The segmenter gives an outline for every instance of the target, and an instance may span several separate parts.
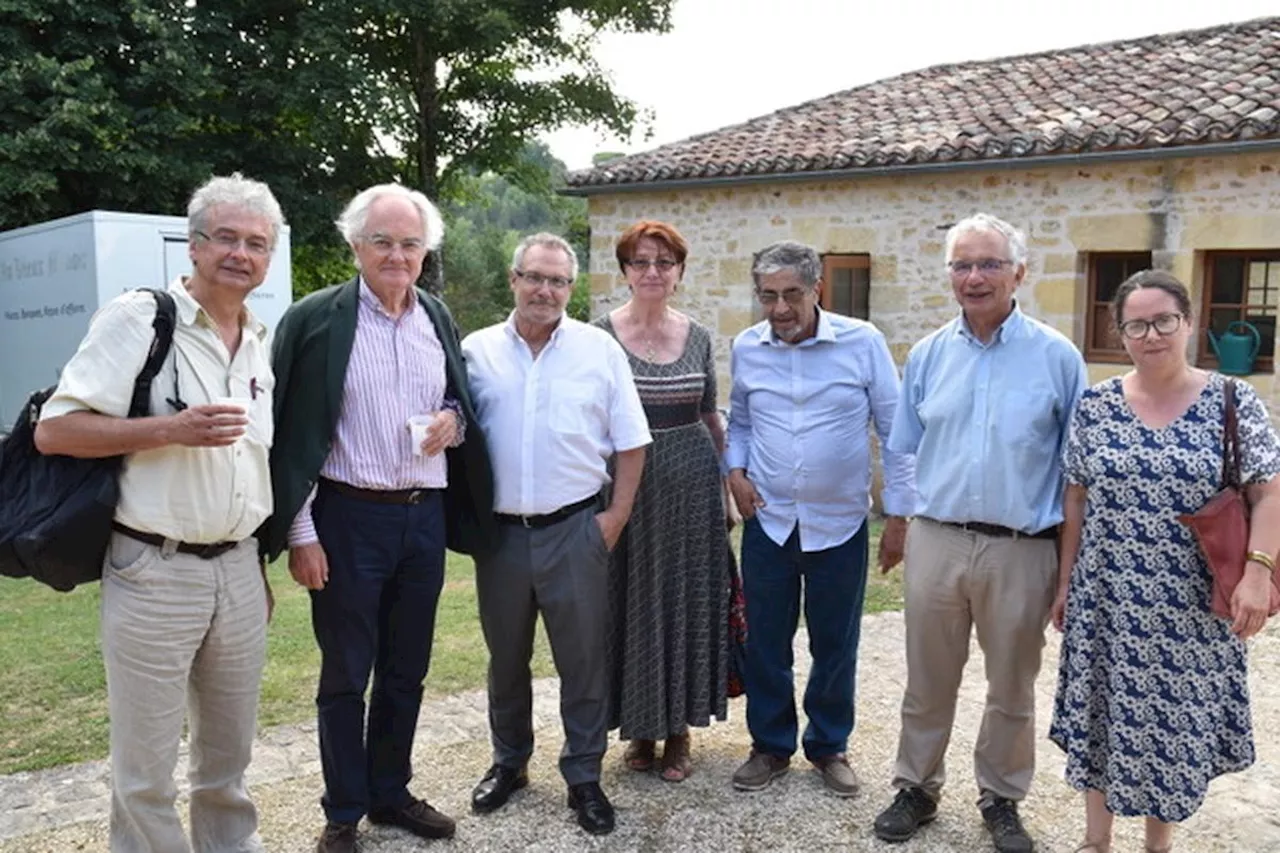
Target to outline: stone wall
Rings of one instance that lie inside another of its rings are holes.
[[[1258,154],[1014,170],[975,171],[593,196],[589,199],[593,311],[596,315],[626,301],[627,290],[612,255],[615,238],[640,217],[671,221],[692,243],[688,267],[674,304],[716,331],[721,399],[728,401],[728,350],[733,336],[758,318],[749,275],[750,253],[776,240],[796,239],[826,252],[871,254],[870,319],[884,331],[899,363],[914,342],[952,317],[956,308],[944,270],[944,236],[951,223],[980,210],[1002,217],[1028,232],[1029,272],[1018,297],[1024,309],[1084,344],[1086,285],[1083,252],[1151,249],[1154,264],[1168,269],[1191,286],[1197,306],[1203,278],[1197,253],[1210,249],[1280,249],[1280,154]],[[1251,377],[1275,413],[1280,411],[1280,389],[1271,374]],[[1094,382],[1124,369],[1123,365],[1089,365]]]

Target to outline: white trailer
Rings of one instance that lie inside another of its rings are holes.
[[[102,211],[93,211],[0,233],[0,434],[9,429],[30,392],[55,383],[64,364],[75,352],[95,310],[119,294],[137,287],[165,288],[176,276],[189,274],[187,218]],[[250,295],[249,308],[272,330],[291,302],[290,234],[287,226],[280,236],[265,282]]]

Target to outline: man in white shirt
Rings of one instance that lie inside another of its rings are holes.
[[[738,335],[733,345],[731,405],[726,458],[731,493],[743,518],[742,569],[749,635],[744,670],[751,755],[732,777],[737,790],[759,791],[788,769],[799,732],[794,698],[792,649],[802,598],[813,661],[803,702],[808,721],[802,737],[803,751],[834,795],[855,796],[860,784],[845,754],[854,723],[856,661],[868,563],[867,521],[871,467],[869,424],[885,441],[898,403],[899,378],[883,334],[868,322],[823,311],[820,304],[822,261],[814,248],[785,241],[765,248],[754,256],[751,276],[767,319]],[[879,563],[883,571],[901,560],[906,524],[915,500],[913,456],[883,450],[883,501],[888,518],[880,541]]]
[[[606,659],[607,577],[609,555],[629,517],[651,436],[624,351],[606,332],[564,316],[577,272],[577,258],[567,241],[544,232],[525,238],[515,251],[509,277],[516,308],[506,321],[471,334],[463,342],[477,419],[491,449],[499,538],[493,549],[475,557],[481,623],[491,656],[488,685],[494,764],[473,792],[472,809],[483,814],[502,807],[513,792],[527,785],[526,765],[533,750],[531,660],[536,616],[541,611],[561,682],[561,714],[566,736],[559,765],[580,825],[594,835],[613,831],[615,811],[599,786],[601,761],[607,746],[608,703]],[[598,512],[598,494],[611,483],[609,507]],[[614,457],[612,479],[607,464]]]
[[[150,417],[127,418],[134,382],[152,344],[156,305],[151,293],[131,290],[97,312],[79,349],[64,368],[57,390],[44,406],[34,439],[42,453],[89,458],[125,455],[113,533],[104,563],[101,597],[101,633],[109,702],[112,797],[109,846],[113,853],[261,851],[256,812],[243,780],[253,742],[270,604],[254,534],[273,507],[267,456],[272,442],[272,373],[265,344],[267,330],[246,307],[246,298],[264,280],[284,217],[267,185],[235,176],[214,178],[193,193],[188,210],[190,276],[169,285],[178,312],[172,346],[150,393]],[[173,778],[186,709],[190,708],[190,843],[174,808],[177,791]]]

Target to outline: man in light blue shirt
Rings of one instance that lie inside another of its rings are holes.
[[[944,761],[972,627],[976,626],[989,685],[986,710],[974,753],[979,806],[996,849],[1002,853],[1029,853],[1035,846],[1019,820],[1016,804],[1026,796],[1034,771],[1034,686],[1057,580],[1057,529],[1062,520],[1063,478],[1059,459],[1070,415],[1087,381],[1080,352],[1063,334],[1021,313],[1013,296],[1026,274],[1026,240],[1016,228],[994,217],[980,213],[955,225],[947,235],[947,268],[962,314],[915,345],[906,362],[901,397],[888,444],[891,451],[917,454],[919,499],[907,539],[904,591],[908,674],[895,776],[896,800],[876,819],[875,832],[883,841],[905,841],[935,816],[944,778]]]
[[[886,440],[898,401],[898,374],[882,333],[868,322],[822,311],[819,307],[822,263],[815,249],[785,241],[756,254],[751,274],[767,319],[738,335],[732,350],[732,386],[726,462],[732,496],[743,518],[742,567],[749,633],[744,676],[753,753],[732,778],[739,790],[760,790],[785,771],[796,748],[798,722],[794,700],[792,642],[799,620],[801,587],[813,661],[804,701],[808,723],[803,736],[804,755],[820,770],[828,788],[842,797],[857,794],[858,780],[845,755],[853,725],[856,659],[867,574],[870,469],[869,424],[873,422],[882,441]],[[878,560],[885,571],[901,560],[906,524],[915,499],[913,455],[886,450],[883,455],[886,524]]]

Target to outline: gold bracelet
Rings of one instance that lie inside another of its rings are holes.
[[[1256,550],[1251,550],[1246,553],[1246,562],[1254,562],[1264,567],[1270,572],[1275,572],[1276,568],[1276,563],[1273,557],[1264,552]]]

